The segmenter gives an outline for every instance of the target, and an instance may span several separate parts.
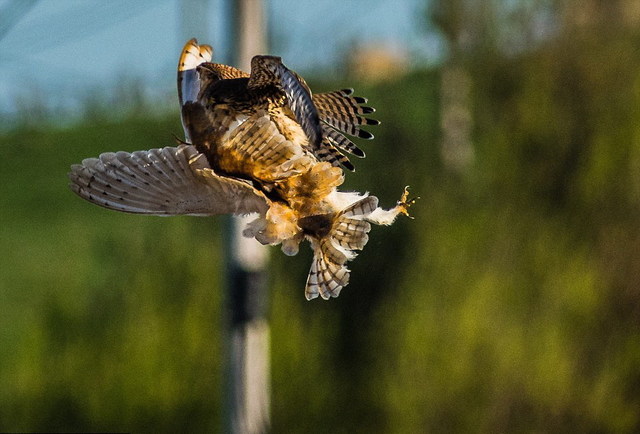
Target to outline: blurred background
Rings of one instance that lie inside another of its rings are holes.
[[[273,432],[356,432],[379,433],[438,432],[567,432],[630,433],[640,431],[640,7],[637,0],[482,0],[324,1],[265,0],[269,53],[280,55],[319,92],[352,86],[370,101],[383,125],[371,129],[377,139],[358,143],[369,154],[346,179],[344,188],[375,193],[385,206],[393,206],[406,184],[422,199],[411,209],[416,220],[402,219],[390,228],[374,227],[365,251],[352,263],[351,283],[336,300],[305,302],[303,289],[311,258],[310,248],[291,258],[272,248],[269,269],[271,344],[271,423]],[[159,218],[120,214],[88,204],[68,191],[66,174],[70,165],[107,151],[130,151],[174,145],[172,134],[181,135],[174,70],[180,48],[192,36],[213,44],[217,61],[228,61],[234,40],[228,17],[231,0],[97,1],[1,1],[0,11],[0,431],[67,431],[220,432],[223,428],[224,338],[222,220],[190,217]]]

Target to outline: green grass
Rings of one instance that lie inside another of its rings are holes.
[[[73,195],[67,187],[66,173],[71,164],[104,151],[145,149],[171,144],[171,132],[179,132],[179,124],[162,119],[132,119],[124,122],[83,125],[63,131],[18,131],[0,139],[1,183],[0,230],[2,271],[0,285],[2,298],[0,379],[1,425],[6,429],[30,430],[53,429],[121,430],[146,428],[150,422],[178,430],[191,420],[183,412],[210,412],[218,398],[212,391],[218,387],[221,347],[220,282],[221,278],[220,231],[214,220],[190,218],[167,219],[118,214],[97,208]],[[196,422],[194,429],[201,429],[208,420]]]

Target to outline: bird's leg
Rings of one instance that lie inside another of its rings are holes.
[[[403,214],[412,219],[414,218],[409,215],[408,208],[416,202],[421,197],[415,197],[410,199],[408,198],[409,190],[409,186],[406,186],[400,200],[395,208],[399,208],[399,213]]]
[[[378,225],[391,225],[400,214],[406,215],[407,217],[412,218],[408,212],[408,208],[413,204],[414,204],[419,197],[408,199],[409,187],[407,186],[397,204],[393,209],[386,210],[379,207],[365,217],[365,220]]]

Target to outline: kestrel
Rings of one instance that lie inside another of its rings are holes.
[[[366,245],[371,223],[389,225],[400,214],[406,214],[412,200],[407,200],[406,188],[397,206],[387,211],[379,207],[376,196],[336,190],[345,178],[341,166],[354,169],[341,150],[361,157],[365,154],[343,134],[367,138],[374,136],[360,129],[360,125],[374,125],[378,122],[361,116],[374,112],[348,90],[313,95],[302,78],[284,66],[279,58],[270,56],[253,57],[250,75],[229,66],[211,63],[211,48],[192,39],[181,52],[178,68],[178,92],[186,141],[179,146],[146,151],[107,153],[72,166],[70,174],[71,189],[80,196],[103,207],[126,212],[159,215],[181,215],[258,214],[257,218],[248,224],[243,234],[264,244],[281,245],[285,255],[296,255],[303,238],[310,242],[314,255],[305,290],[306,299],[337,297],[349,280],[349,271],[346,265]]]

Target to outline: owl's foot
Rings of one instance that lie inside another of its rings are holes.
[[[408,208],[416,202],[421,197],[415,197],[408,200],[409,190],[409,186],[406,186],[402,195],[400,199],[397,204],[397,208],[400,213],[412,219],[415,217],[410,216],[409,211],[408,213]]]

